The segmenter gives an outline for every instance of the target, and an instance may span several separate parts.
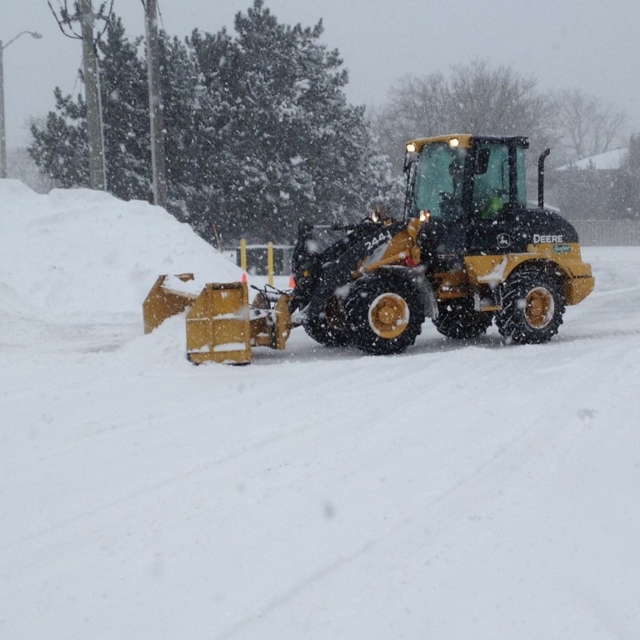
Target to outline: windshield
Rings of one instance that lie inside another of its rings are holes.
[[[424,146],[419,158],[416,173],[414,210],[419,211],[428,210],[434,219],[456,219],[462,214],[462,183],[467,150],[463,148],[452,148],[446,142],[428,144]]]

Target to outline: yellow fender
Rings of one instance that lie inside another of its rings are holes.
[[[562,274],[563,293],[566,304],[571,305],[577,304],[585,298],[593,291],[595,283],[590,265],[582,261],[579,243],[561,245],[547,244],[528,245],[526,253],[485,256],[473,256],[464,258],[470,284],[474,287],[485,285],[494,288],[504,282],[515,268],[526,262],[537,261],[551,262]]]

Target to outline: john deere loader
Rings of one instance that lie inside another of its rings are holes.
[[[398,354],[414,343],[426,318],[431,318],[439,332],[454,340],[481,336],[493,322],[507,341],[517,344],[547,343],[558,331],[566,306],[582,302],[595,287],[590,265],[582,261],[578,236],[573,226],[555,212],[544,207],[544,151],[538,162],[538,204],[533,209],[527,206],[525,167],[526,138],[450,135],[409,141],[406,146],[405,169],[407,180],[404,219],[391,219],[381,207],[358,224],[332,228],[301,223],[291,265],[295,288],[282,292],[266,288],[250,304],[246,283],[210,284],[198,291],[189,290],[190,275],[160,277],[144,303],[145,331],[151,331],[167,317],[187,309],[187,357],[193,362],[249,363],[254,345],[283,349],[292,328],[300,325],[315,341],[327,346],[353,346],[369,354]]]

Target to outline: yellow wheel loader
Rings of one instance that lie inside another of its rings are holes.
[[[187,309],[187,357],[193,362],[249,363],[254,345],[283,349],[292,328],[301,325],[312,339],[326,346],[354,346],[369,354],[396,354],[413,344],[426,318],[431,318],[440,333],[455,340],[481,336],[493,322],[507,341],[523,345],[548,342],[558,331],[566,306],[579,303],[593,291],[594,283],[590,265],[583,263],[576,229],[555,212],[544,208],[544,151],[538,162],[538,207],[527,207],[525,169],[526,137],[449,135],[409,141],[406,146],[405,169],[407,181],[404,219],[394,220],[381,208],[359,224],[336,227],[301,224],[291,264],[295,287],[286,293],[266,288],[249,305],[247,283],[211,284],[194,292],[189,274],[160,277],[144,302],[145,331],[151,331],[166,318]]]

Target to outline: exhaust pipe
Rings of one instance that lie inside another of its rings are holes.
[[[542,153],[539,158],[538,165],[538,208],[543,210],[544,206],[544,166],[546,158],[550,154],[550,149],[546,148]]]

